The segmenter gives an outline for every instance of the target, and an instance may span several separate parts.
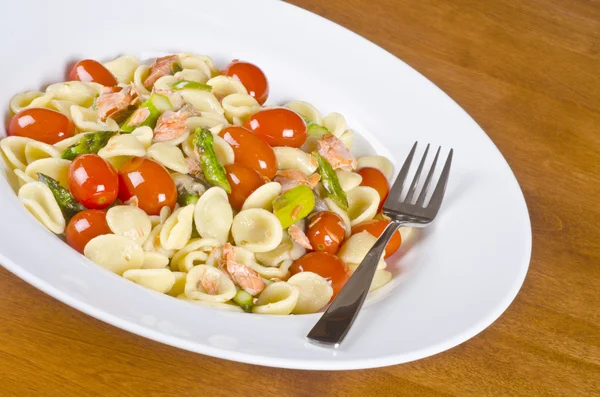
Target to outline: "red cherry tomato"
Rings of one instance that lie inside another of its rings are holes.
[[[20,136],[34,139],[49,144],[53,144],[65,139],[73,136],[75,127],[73,123],[64,115],[56,111],[44,108],[30,108],[21,111],[12,117],[8,127],[7,136]]]
[[[263,71],[257,66],[251,63],[237,60],[234,60],[222,70],[222,74],[228,76],[238,78],[247,90],[249,94],[255,98],[261,105],[265,103],[269,94],[269,83]]]
[[[237,163],[225,165],[225,169],[227,173],[227,179],[231,187],[231,193],[228,195],[230,204],[234,209],[239,210],[241,209],[245,201],[256,189],[264,184],[264,180],[259,173],[253,169]]]
[[[92,209],[90,210],[85,210],[76,214],[68,223],[65,234],[67,243],[78,252],[83,253],[86,244],[92,239],[100,235],[111,234],[111,231],[106,220],[106,211]]]
[[[119,188],[117,172],[114,169],[106,160],[95,154],[86,154],[78,157],[70,164],[68,180],[69,184],[69,188],[75,199],[88,208],[97,209],[102,209],[108,207],[116,200]]]
[[[162,165],[151,159],[139,157],[134,157],[119,168],[118,174],[119,178],[119,198],[123,201],[129,200],[132,196],[136,196],[138,200],[138,206],[149,215],[159,215],[161,208],[167,206],[173,210],[177,200],[177,189],[174,182],[169,173]]]
[[[100,63],[91,59],[86,59],[78,62],[74,65],[69,74],[69,80],[72,81],[93,82],[101,84],[105,86],[116,86],[118,83],[114,76]]]
[[[350,277],[347,265],[339,258],[335,255],[320,251],[316,251],[303,256],[294,262],[290,269],[293,274],[304,271],[309,271],[318,274],[326,279],[331,280],[331,284],[334,291],[333,298],[337,295]]]
[[[343,221],[336,213],[329,211],[324,211],[316,214],[310,219],[307,232],[307,236],[311,245],[315,251],[321,251],[333,254],[335,254],[338,250],[345,237],[345,226]]]
[[[277,164],[275,155],[273,149],[264,141],[245,128],[237,126],[232,126],[221,131],[219,135],[232,147],[235,157],[235,162],[244,165],[253,169],[269,180],[273,179],[277,171]]]
[[[359,233],[363,231],[366,231],[372,235],[377,238],[382,234],[385,228],[391,221],[380,219],[382,220],[372,219],[374,220],[365,221],[358,224],[351,228],[351,233],[354,234]],[[401,236],[398,230],[392,237],[388,243],[386,247],[385,258],[387,258],[394,254],[400,247],[401,243]]]
[[[249,118],[243,126],[248,129],[272,146],[284,146],[299,147],[303,145],[307,137],[307,129],[305,121],[298,114],[291,110],[284,108],[271,108],[260,111]]]
[[[380,203],[378,209],[380,211],[389,193],[390,187],[389,182],[382,172],[375,168],[369,167],[365,167],[358,170],[357,173],[363,177],[362,181],[360,185],[365,186],[371,187],[376,190],[379,194],[380,198]]]

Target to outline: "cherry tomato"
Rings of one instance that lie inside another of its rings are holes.
[[[245,128],[237,126],[232,126],[221,131],[220,136],[230,144],[234,152],[235,158],[235,162],[244,165],[253,169],[269,180],[273,179],[277,171],[277,164],[275,155],[273,149],[264,141]]]
[[[62,140],[73,136],[75,127],[73,123],[64,115],[56,111],[44,108],[30,108],[21,111],[12,117],[8,127],[7,136],[19,136],[31,138],[49,144],[54,144]]]
[[[68,77],[70,81],[95,82],[107,86],[116,86],[118,83],[114,76],[100,63],[91,59],[85,59],[76,63],[71,70]]]
[[[90,210],[85,210],[76,214],[68,223],[65,234],[67,243],[78,252],[83,253],[86,244],[92,239],[100,235],[111,234],[111,231],[106,220],[106,212],[101,210],[92,209]]]
[[[123,201],[129,200],[132,196],[136,196],[138,200],[138,206],[149,215],[159,215],[161,208],[167,206],[173,210],[177,200],[177,189],[174,182],[169,173],[162,165],[155,161],[147,158],[138,157],[134,157],[120,167],[118,172],[119,180],[119,198]]]
[[[374,219],[367,221],[361,222],[360,224],[356,225],[351,229],[351,233],[354,234],[364,231],[366,231],[372,235],[377,238],[382,234],[385,228],[389,223],[389,221],[381,219],[381,220]],[[388,243],[386,247],[385,258],[387,258],[394,254],[399,248],[401,244],[401,236],[398,230],[392,237]]]
[[[363,177],[362,181],[360,185],[365,186],[371,187],[376,190],[379,194],[380,198],[380,203],[378,209],[380,211],[389,193],[390,187],[389,182],[382,172],[375,168],[369,167],[365,167],[358,170],[357,173]]]
[[[69,174],[68,178],[69,188],[75,199],[88,208],[97,209],[102,209],[111,205],[117,198],[119,187],[117,173],[109,163],[101,157],[95,154],[86,154],[75,158],[69,167]]]
[[[304,271],[309,271],[317,274],[331,281],[334,292],[333,298],[337,295],[350,277],[348,266],[338,257],[332,254],[320,251],[316,251],[303,256],[294,262],[290,269],[293,274]]]
[[[324,211],[316,214],[310,219],[307,232],[307,236],[311,245],[315,251],[321,251],[333,254],[335,254],[338,250],[345,237],[345,226],[343,221],[336,213],[329,211]]]
[[[227,179],[231,187],[231,193],[228,195],[230,204],[234,209],[239,210],[241,209],[245,201],[256,189],[264,184],[264,180],[259,173],[253,169],[241,164],[235,163],[224,166],[227,173]]]
[[[248,62],[236,60],[233,61],[223,69],[222,74],[228,76],[238,78],[247,90],[249,94],[255,98],[260,105],[264,104],[269,94],[269,83],[263,71],[257,66]]]
[[[266,142],[271,146],[284,146],[299,147],[303,145],[307,137],[307,129],[305,121],[298,114],[291,110],[283,108],[269,108],[261,111],[251,116],[246,122],[244,126]]]

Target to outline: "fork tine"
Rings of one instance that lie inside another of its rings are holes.
[[[436,167],[438,158],[441,150],[441,146],[439,146],[433,161],[431,165],[429,173],[428,173],[421,192],[417,200],[416,205],[420,207],[424,207],[424,203],[430,183]]]
[[[405,202],[410,203],[412,202],[420,177],[425,161],[427,157],[428,151],[430,147],[430,144],[428,144],[425,150],[414,177],[406,197]]]
[[[453,149],[451,149],[448,156],[438,182],[436,186],[431,199],[427,207],[427,210],[433,211],[433,215],[437,214],[443,198],[449,177],[449,173],[450,171],[453,154]]]
[[[418,142],[415,142],[405,161],[402,166],[394,183],[388,195],[388,198],[384,204],[384,206],[391,204],[394,204],[399,201],[402,194],[403,186],[415,153]],[[394,200],[394,203],[387,203],[390,199]]]

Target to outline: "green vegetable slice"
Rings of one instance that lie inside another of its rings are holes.
[[[318,170],[317,170],[321,177],[321,182],[327,193],[328,197],[332,199],[339,207],[345,211],[348,211],[348,203],[346,195],[340,184],[338,177],[330,163],[323,157],[316,152],[311,153],[318,160]]]
[[[211,185],[220,187],[228,193],[231,193],[231,187],[226,177],[226,172],[224,167],[219,162],[217,158],[213,147],[214,139],[213,135],[209,130],[198,127],[195,131],[196,136],[195,143],[198,150],[200,159],[199,163],[205,178]]]
[[[131,120],[135,112],[129,117],[121,127],[121,131],[126,133],[131,132],[135,129],[142,126],[148,126],[152,128],[156,127],[157,120],[164,111],[173,109],[173,105],[168,97],[164,95],[155,93],[150,96],[150,98],[141,104],[139,108],[145,108],[149,110],[150,114],[143,122],[137,125],[130,125]]]
[[[287,228],[297,221],[308,216],[315,206],[315,199],[312,190],[307,185],[299,185],[289,190],[275,199],[273,203],[273,212],[280,222],[283,228]]]
[[[38,173],[38,180],[48,186],[53,194],[66,219],[69,219],[77,213],[87,209],[78,202],[77,202],[69,191],[63,187],[54,179],[42,173]]]
[[[98,131],[93,133],[84,135],[78,143],[67,148],[62,152],[61,157],[67,160],[73,160],[78,156],[85,154],[97,154],[99,150],[105,147],[111,137],[118,133],[115,131]]]
[[[251,310],[254,305],[253,300],[253,296],[251,295],[247,292],[243,290],[238,290],[236,294],[233,299],[235,303],[236,303],[244,310],[248,312],[251,311]]]
[[[181,80],[174,82],[171,86],[172,90],[194,89],[200,90],[211,91],[212,90],[212,86],[206,84],[188,80]]]

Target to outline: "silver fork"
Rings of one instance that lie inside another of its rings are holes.
[[[419,195],[415,203],[414,198],[430,145],[428,144],[420,162],[406,196],[403,200],[401,198],[405,181],[417,147],[418,142],[415,142],[399,173],[393,186],[383,206],[383,212],[391,221],[343,288],[307,336],[310,341],[316,344],[337,348],[343,340],[357,316],[369,291],[377,266],[388,242],[400,226],[425,227],[433,221],[440,208],[447,184],[453,155],[453,149],[451,149],[429,202],[425,206],[425,201],[437,163],[441,148],[438,149]]]

